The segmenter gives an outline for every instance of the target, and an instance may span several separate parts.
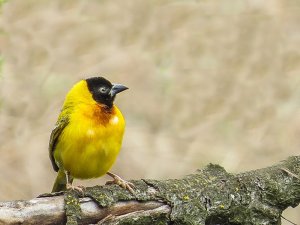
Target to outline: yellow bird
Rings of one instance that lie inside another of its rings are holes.
[[[54,170],[58,173],[53,187],[52,192],[62,191],[70,188],[75,189],[81,189],[72,185],[73,178],[84,179],[95,178],[107,174],[115,179],[109,183],[115,183],[127,189],[132,192],[133,184],[122,179],[109,171],[116,159],[121,147],[125,126],[125,121],[121,112],[113,103],[116,95],[117,94],[127,89],[124,85],[111,83],[103,77],[93,77],[77,82],[68,93],[65,99],[62,109],[55,127],[50,136],[49,149],[49,154]]]

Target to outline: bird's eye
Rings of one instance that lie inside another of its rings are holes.
[[[108,89],[107,87],[102,87],[98,90],[100,90],[100,92],[104,94],[107,93]]]

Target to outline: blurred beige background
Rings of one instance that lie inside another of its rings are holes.
[[[65,95],[75,82],[83,78],[98,75],[104,76],[113,82],[124,83],[131,88],[117,97],[117,103],[127,120],[127,126],[122,152],[112,170],[127,179],[180,177],[204,166],[209,162],[221,164],[231,173],[269,166],[292,155],[299,155],[300,135],[300,0],[278,0],[270,1],[250,0],[246,1],[234,0],[217,1],[167,0],[142,1],[134,0],[101,1],[97,0],[84,1],[32,0],[10,0],[1,8],[1,52],[4,63],[0,81],[0,181],[0,200],[31,199],[43,192],[50,191],[56,174],[52,169],[48,156],[48,142],[50,133],[55,123]],[[300,207],[284,213],[287,218],[300,223]],[[84,185],[103,184],[108,177],[89,181],[75,181]]]

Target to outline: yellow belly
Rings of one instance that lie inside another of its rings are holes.
[[[80,114],[75,114],[70,118],[70,122],[63,131],[55,148],[54,157],[60,167],[70,172],[71,176],[76,178],[85,179],[102,176],[109,170],[115,161],[121,147],[125,124],[123,117],[119,110],[116,107],[116,113],[112,116],[107,124],[103,125],[100,124],[95,121]]]

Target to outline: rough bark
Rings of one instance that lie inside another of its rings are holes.
[[[26,201],[16,201],[0,203],[0,224],[65,224],[103,224],[107,225],[120,224],[139,224],[143,225],[152,224],[199,224],[214,225],[221,224],[225,225],[230,224],[234,225],[243,224],[262,224],[271,225],[280,224],[282,212],[289,206],[296,207],[300,201],[300,156],[292,157],[277,165],[270,167],[234,175],[226,172],[222,167],[210,164],[204,169],[180,179],[160,180],[143,180],[133,181],[136,187],[135,195],[117,186],[97,186],[86,189],[83,195],[74,191],[69,191],[59,196],[51,194],[45,194],[41,197]]]

